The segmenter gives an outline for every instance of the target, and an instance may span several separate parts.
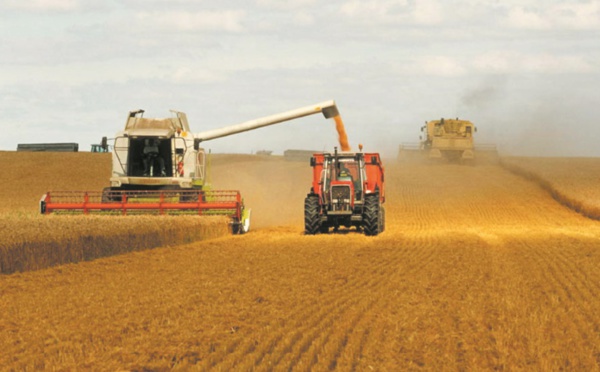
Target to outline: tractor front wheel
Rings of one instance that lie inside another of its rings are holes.
[[[305,199],[304,211],[305,221],[305,234],[313,235],[317,233],[321,230],[321,225],[319,215],[319,199],[318,195],[313,195],[309,194]]]

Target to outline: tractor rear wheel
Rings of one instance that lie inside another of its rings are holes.
[[[378,234],[381,230],[381,215],[379,199],[379,195],[377,194],[370,194],[365,196],[365,202],[363,216],[363,228],[366,236],[374,236]]]
[[[380,208],[380,233],[385,231],[385,209],[382,205]]]
[[[321,230],[321,225],[319,215],[319,199],[318,195],[313,195],[309,194],[305,199],[304,211],[305,221],[305,234],[313,235]]]

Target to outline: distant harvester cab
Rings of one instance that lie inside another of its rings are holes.
[[[429,158],[444,158],[450,160],[467,160],[474,159],[473,135],[477,130],[473,123],[467,120],[451,119],[443,119],[427,122],[420,130],[425,132],[426,136],[421,145],[427,152]]]

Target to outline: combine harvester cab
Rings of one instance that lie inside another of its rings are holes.
[[[337,230],[342,226],[349,228],[353,226],[367,235],[373,236],[385,231],[385,211],[383,205],[385,201],[384,176],[384,169],[379,153],[347,152],[338,152],[337,147],[334,153],[327,152],[314,154],[310,161],[313,169],[313,178],[311,191],[305,199],[305,234],[328,233],[330,228]]]
[[[182,112],[172,111],[174,117],[162,119],[143,118],[144,110],[131,111],[128,115],[124,130],[116,134],[112,148],[112,173],[109,186],[98,192],[52,191],[45,194],[40,201],[40,211],[44,214],[54,213],[85,214],[96,213],[109,214],[172,214],[225,215],[230,218],[233,233],[246,233],[250,227],[250,209],[245,207],[239,190],[212,190],[206,182],[206,155],[200,144],[205,141],[223,137],[319,113],[329,118],[339,115],[335,102],[331,100],[317,104],[217,129],[194,134],[190,130],[186,114]],[[105,136],[102,140],[102,147],[108,150],[108,140]]]

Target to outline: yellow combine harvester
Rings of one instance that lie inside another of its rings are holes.
[[[455,119],[446,119],[442,118],[439,120],[434,120],[427,122],[425,126],[421,127],[421,131],[425,132],[426,136],[422,143],[422,148],[426,151],[429,158],[437,159],[444,158],[450,160],[469,160],[474,159],[473,133],[478,130],[471,121]]]
[[[427,122],[421,127],[421,131],[426,135],[420,137],[421,142],[411,144],[407,143],[400,145],[398,158],[402,160],[413,158],[412,154],[418,152],[422,155],[418,158],[436,159],[445,160],[453,162],[471,162],[481,153],[491,153],[496,154],[496,149],[495,145],[474,145],[474,133],[478,131],[474,124],[468,120],[450,119],[440,119]]]

